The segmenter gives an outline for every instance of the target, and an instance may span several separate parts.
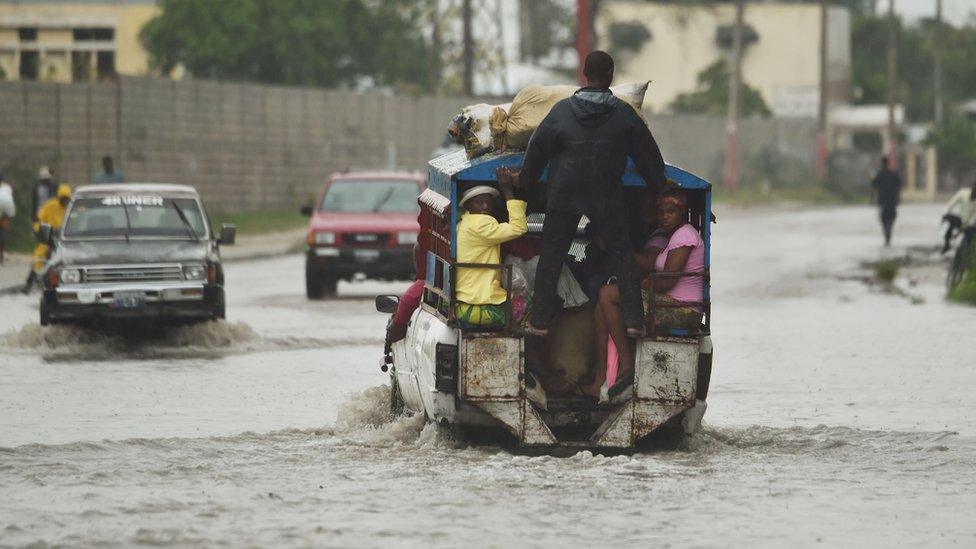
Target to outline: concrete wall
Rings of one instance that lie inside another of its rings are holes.
[[[213,210],[292,209],[312,195],[331,173],[344,169],[388,167],[392,154],[398,168],[424,169],[432,151],[440,144],[450,118],[473,99],[391,96],[248,84],[133,78],[122,78],[118,83],[66,84],[23,82],[0,83],[0,165],[47,164],[56,168],[58,179],[73,185],[88,183],[100,167],[100,157],[110,153],[129,181],[189,183],[197,186]]]
[[[100,168],[100,157],[110,153],[128,181],[187,183],[197,186],[213,211],[292,210],[312,196],[331,173],[345,169],[386,168],[393,152],[398,168],[422,170],[444,135],[447,124],[462,106],[481,101],[462,97],[445,98],[393,96],[250,84],[123,77],[118,83],[68,84],[25,82],[0,82],[0,168],[52,166],[58,180],[74,185],[86,184]],[[724,117],[648,115],[648,121],[668,160],[718,183],[721,179],[726,141]],[[741,146],[746,178],[753,158],[773,154],[809,171],[815,168],[816,128],[811,120],[743,120]]]

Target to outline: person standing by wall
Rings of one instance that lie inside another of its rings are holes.
[[[16,214],[16,207],[12,187],[4,181],[4,174],[0,171],[0,264],[4,263],[5,247],[5,232],[9,227],[10,221]]]
[[[38,180],[32,189],[31,202],[31,213],[32,218],[36,216],[42,205],[55,196],[56,189],[51,171],[48,166],[43,166],[39,169]]]
[[[871,182],[871,200],[879,205],[880,216],[885,242],[885,246],[889,246],[891,241],[893,225],[897,216],[897,208],[900,201],[900,194],[902,183],[898,173],[890,169],[887,157],[881,157],[881,167]]]
[[[115,169],[113,157],[109,155],[107,155],[102,158],[103,171],[94,175],[92,179],[93,184],[114,183],[124,183],[124,176],[121,171]]]

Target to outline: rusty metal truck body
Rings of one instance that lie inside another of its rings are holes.
[[[520,166],[522,154],[492,154],[469,161],[460,150],[430,161],[428,188],[421,196],[421,234],[419,243],[427,258],[423,299],[408,325],[406,337],[389,345],[386,360],[391,376],[393,410],[424,414],[430,422],[461,427],[467,432],[493,428],[509,433],[521,448],[552,449],[583,448],[612,451],[632,451],[642,440],[662,431],[691,434],[699,427],[704,410],[711,367],[711,347],[709,328],[708,275],[711,213],[710,184],[674,166],[667,166],[667,176],[699,199],[691,209],[706,245],[705,297],[703,323],[699,330],[659,330],[635,342],[635,379],[632,386],[603,405],[583,397],[550,395],[545,405],[529,398],[526,382],[530,383],[526,346],[535,344],[513,324],[502,330],[483,331],[464,328],[454,316],[453,274],[457,266],[455,231],[459,213],[455,205],[463,185],[493,183],[497,166]],[[637,187],[645,184],[629,169],[623,184]],[[530,216],[530,234],[541,232],[541,221]]]

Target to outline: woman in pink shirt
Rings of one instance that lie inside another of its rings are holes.
[[[657,199],[657,213],[659,228],[646,243],[643,251],[636,253],[636,263],[646,273],[675,273],[675,276],[648,276],[642,283],[645,315],[647,311],[649,290],[653,289],[654,305],[654,323],[656,327],[693,329],[701,324],[703,293],[703,276],[677,276],[677,273],[704,273],[704,243],[696,229],[688,221],[687,195],[681,190],[668,190]],[[596,324],[596,374],[593,383],[582,388],[585,393],[597,397],[606,378],[607,340],[612,339],[618,352],[619,360],[617,381],[610,393],[623,388],[633,381],[634,356],[627,338],[620,309],[620,295],[615,283],[610,282],[601,289],[595,312]]]

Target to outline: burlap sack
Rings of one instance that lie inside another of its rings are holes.
[[[490,130],[492,147],[497,151],[508,149],[525,149],[533,132],[557,102],[571,96],[580,87],[564,85],[551,86],[531,85],[520,90],[510,105],[506,105],[507,109],[495,108],[491,111],[488,125]],[[610,89],[615,96],[629,104],[640,114],[649,81],[641,83],[615,86]]]

